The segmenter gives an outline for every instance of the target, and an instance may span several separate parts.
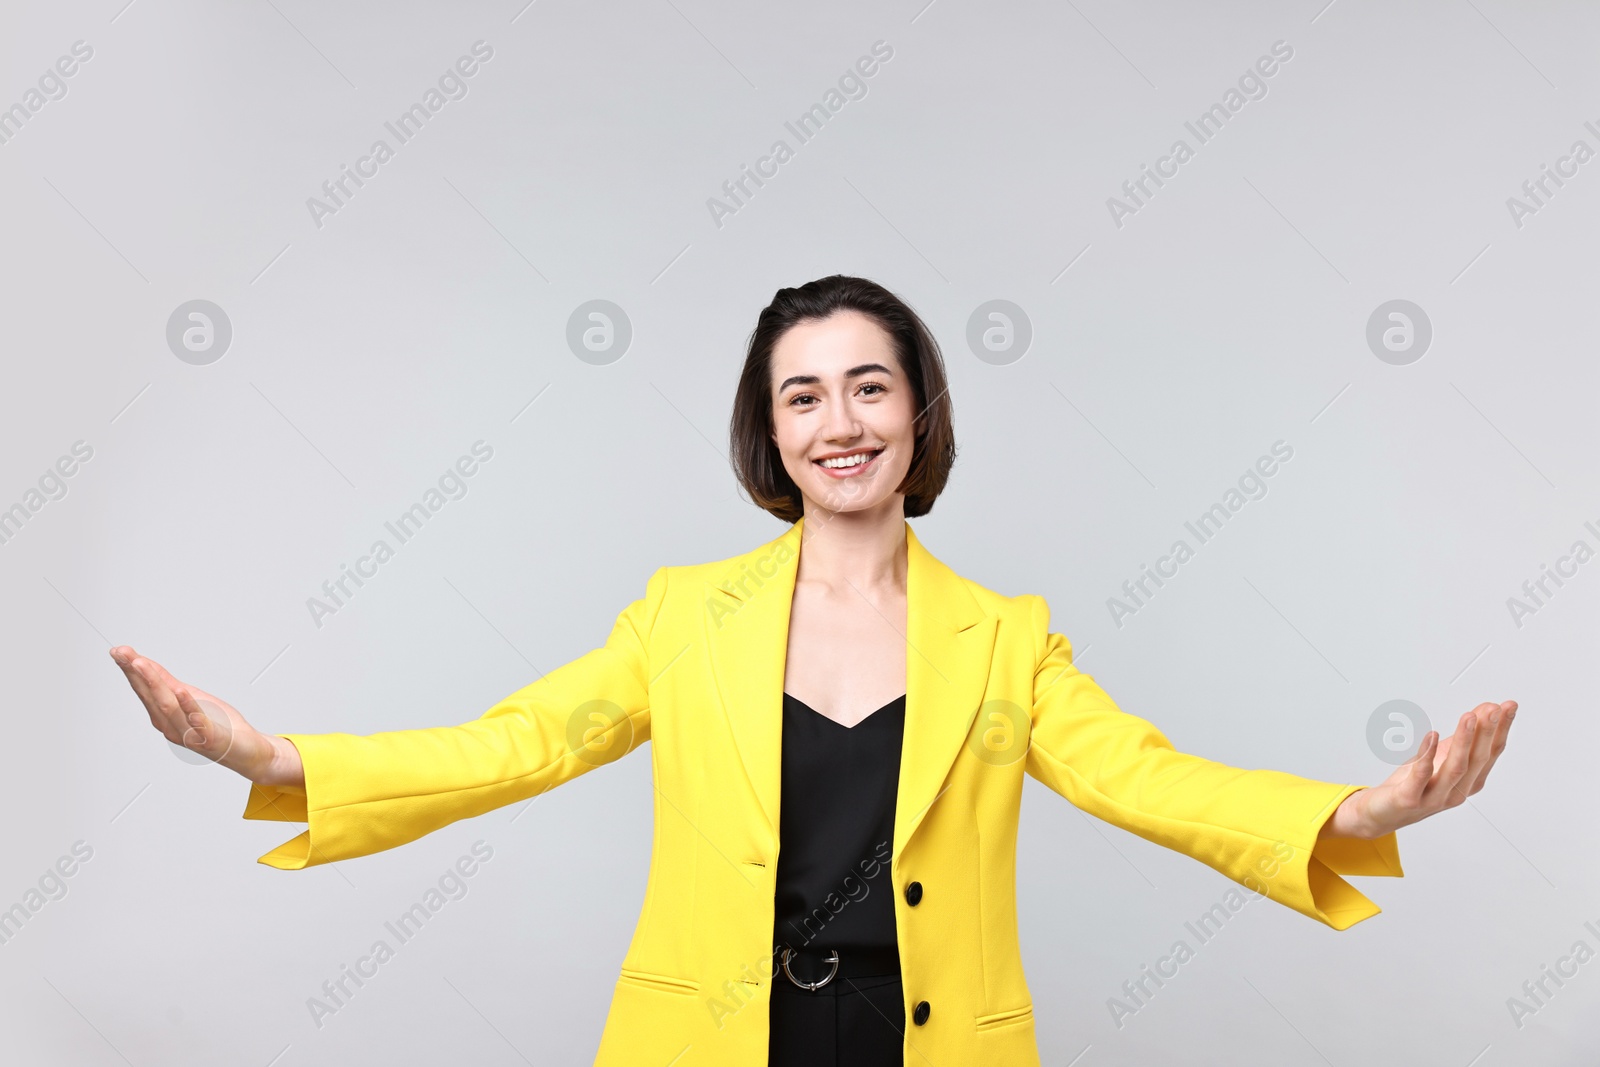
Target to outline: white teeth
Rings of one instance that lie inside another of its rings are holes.
[[[879,453],[875,452],[864,452],[845,457],[824,459],[818,462],[825,467],[832,468],[845,468],[857,466],[870,460]]]

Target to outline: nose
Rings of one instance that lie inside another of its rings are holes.
[[[846,442],[860,436],[860,423],[847,399],[841,402],[829,404],[823,429],[825,437],[831,441]]]

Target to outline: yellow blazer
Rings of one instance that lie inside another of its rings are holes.
[[[657,569],[641,597],[621,612],[605,644],[547,674],[463,725],[372,734],[288,734],[305,761],[305,790],[252,786],[244,818],[306,821],[309,829],[260,858],[263,864],[292,870],[370,854],[553,788],[650,742],[655,791],[653,849],[643,907],[616,982],[595,1065],[604,1067],[750,1067],[767,1063],[780,788],[781,703],[790,611],[804,520],[777,538],[729,560]],[[959,576],[926,551],[908,523],[907,707],[891,856],[871,888],[892,885],[906,1005],[905,1062],[998,1067],[1038,1067],[1033,1008],[1020,957],[1015,905],[1015,847],[1024,771],[1092,815],[1201,861],[1257,893],[1340,931],[1380,910],[1340,875],[1402,875],[1395,838],[1317,841],[1320,827],[1356,785],[1328,783],[1270,770],[1243,770],[1176,751],[1154,724],[1119,709],[1091,677],[1074,668],[1069,640],[1048,630],[1050,609],[1039,595],[1003,596]],[[922,1000],[930,1006],[923,1025],[909,1021]],[[903,890],[915,880],[923,890],[914,906]]]

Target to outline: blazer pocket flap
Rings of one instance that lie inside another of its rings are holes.
[[[1023,1023],[1032,1019],[1033,1008],[1030,1003],[1021,1007],[977,1017],[975,1023],[976,1029],[983,1030]]]
[[[621,979],[661,991],[691,996],[699,991],[699,985],[697,981],[626,968],[622,968],[620,972]]]

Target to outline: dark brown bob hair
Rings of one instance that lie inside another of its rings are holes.
[[[934,337],[920,317],[899,297],[869,279],[835,274],[795,287],[781,288],[761,314],[750,338],[730,420],[731,460],[737,478],[754,503],[785,522],[794,523],[803,516],[803,497],[784,467],[773,435],[771,359],[777,342],[790,328],[805,322],[824,319],[841,310],[855,310],[875,320],[889,336],[900,367],[912,385],[919,422],[911,465],[897,492],[905,494],[904,511],[907,518],[926,515],[945,486],[956,455],[951,406],[942,354]]]

